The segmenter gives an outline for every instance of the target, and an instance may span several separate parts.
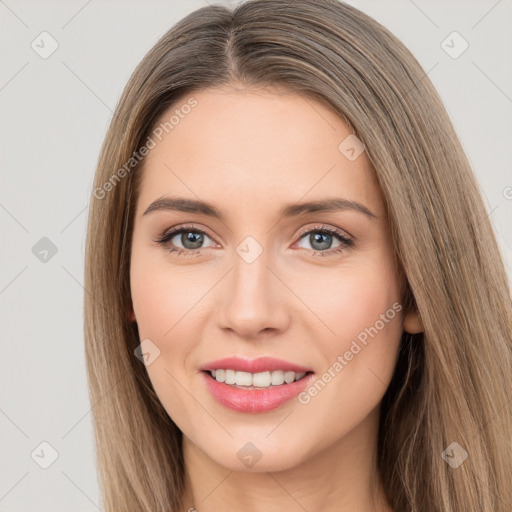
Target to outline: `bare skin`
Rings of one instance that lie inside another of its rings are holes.
[[[401,332],[421,332],[421,321],[416,313],[403,314],[394,249],[381,192],[365,152],[351,162],[337,147],[351,132],[334,112],[314,100],[276,90],[224,88],[193,93],[198,105],[149,152],[137,204],[131,262],[131,298],[141,340],[149,338],[161,352],[146,370],[165,409],[183,433],[186,483],[182,510],[286,511],[391,512],[376,470],[379,406],[393,374]],[[233,356],[249,359],[272,356],[311,368],[318,380],[330,369],[332,379],[318,392],[304,395],[266,413],[235,412],[219,403],[206,388],[201,367],[209,361]],[[285,218],[278,215],[285,204],[320,200],[339,197],[363,205],[374,217],[352,208]],[[213,203],[225,215],[223,220],[197,213],[159,209],[143,215],[150,204],[159,198],[173,196]],[[264,251],[249,264],[236,249],[249,235]],[[250,441],[262,457],[250,468],[236,454]],[[351,357],[352,342],[373,325],[378,331]],[[163,246],[156,242],[169,228],[186,226],[185,235],[177,234]],[[324,228],[338,230],[352,245],[333,235],[319,236]],[[188,238],[195,228],[206,232],[195,246]],[[339,355],[345,359],[341,370],[333,369]],[[188,251],[188,256],[169,251],[170,247]]]

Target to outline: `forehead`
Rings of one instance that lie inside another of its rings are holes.
[[[340,149],[340,144],[351,134],[351,130],[335,112],[319,102],[308,97],[281,90],[216,88],[198,91],[182,98],[161,115],[155,126],[167,127],[155,141],[155,146],[146,157],[139,198],[140,209],[156,198],[168,194],[207,199],[221,207],[229,204],[255,213],[275,202],[283,203],[334,195],[371,204],[377,212],[381,207],[380,191],[375,176],[365,152],[351,162]]]

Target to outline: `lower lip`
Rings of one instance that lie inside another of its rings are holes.
[[[218,381],[211,377],[210,373],[202,371],[204,376],[207,388],[216,400],[221,404],[230,409],[241,412],[246,412],[257,413],[269,411],[277,408],[300,394],[307,386],[314,375],[313,373],[307,375],[301,379],[292,383],[258,389],[239,389]]]

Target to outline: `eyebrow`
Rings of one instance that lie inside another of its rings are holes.
[[[329,198],[310,202],[298,203],[292,203],[285,206],[280,212],[280,217],[295,217],[303,214],[352,210],[363,214],[372,219],[377,218],[377,216],[365,206],[357,202],[340,198]],[[206,215],[224,221],[225,218],[222,212],[215,206],[204,201],[184,198],[161,197],[152,202],[143,213],[143,216],[155,211],[167,210]]]

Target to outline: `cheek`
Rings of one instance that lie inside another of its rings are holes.
[[[169,416],[173,419],[187,417],[190,407],[179,383],[183,381],[185,371],[183,363],[187,360],[187,339],[180,343],[173,341],[179,339],[179,328],[184,321],[180,324],[179,320],[183,315],[183,303],[176,288],[177,284],[160,273],[146,270],[151,267],[138,267],[134,264],[131,284],[133,305],[136,316],[140,340],[153,353],[152,362],[145,367],[153,388],[159,400]],[[187,426],[179,424],[179,429]]]
[[[197,274],[186,268],[173,267],[159,251],[152,250],[148,251],[135,246],[132,255],[130,274],[130,281],[132,300],[141,338],[171,339],[174,332],[179,328],[182,323],[190,321],[187,311],[191,310],[193,316],[193,306],[199,300],[201,291],[206,285]]]
[[[338,340],[336,346],[325,347],[325,352],[328,356],[324,367],[302,394],[298,398],[305,412],[302,416],[305,422],[311,426],[320,424],[333,425],[332,436],[337,438],[343,436],[361,422],[373,410],[379,405],[388,387],[394,372],[402,330],[400,313],[392,306],[383,312],[387,317],[387,322],[379,318],[366,326],[353,324],[350,328],[353,334]],[[332,439],[328,436],[325,441],[327,446]]]
[[[161,357],[158,366],[164,366],[176,376],[193,371],[189,359],[189,355],[200,341],[201,325],[200,311],[201,307],[197,304],[207,291],[210,285],[206,282],[194,282],[194,277],[188,274],[174,270],[143,266],[139,269],[135,265],[131,286],[133,307],[136,315],[140,340],[149,339],[153,341],[160,351]],[[151,376],[152,365],[148,370]]]
[[[399,337],[401,332],[401,310],[399,285],[391,266],[382,265],[362,268],[344,268],[337,272],[332,272],[324,278],[319,274],[313,279],[304,278],[302,291],[298,290],[302,297],[307,297],[307,304],[316,314],[325,328],[322,328],[323,335],[314,337],[322,346],[321,352],[331,359],[333,355],[350,348],[352,340],[357,339],[364,343],[365,336],[369,337],[368,330],[375,333],[372,327],[376,326],[378,332],[382,331],[383,337]],[[316,287],[310,286],[313,281]]]
[[[152,259],[152,253],[134,248],[130,270],[131,276],[130,280],[133,308],[136,316],[140,340],[150,340],[152,349],[158,354],[146,368],[153,387],[165,410],[181,429],[190,429],[189,420],[191,416],[200,416],[201,410],[194,410],[195,405],[186,391],[187,381],[196,369],[192,363],[191,356],[199,343],[201,330],[199,316],[201,308],[196,305],[214,283],[208,282],[205,275],[200,276],[186,268],[182,269],[170,266],[168,262]]]
[[[162,340],[166,332],[171,329],[174,323],[174,313],[179,307],[179,302],[176,291],[166,285],[166,280],[153,273],[142,271],[133,278],[131,286],[133,308],[136,316],[140,339]]]
[[[325,283],[317,281],[318,286],[324,284],[324,292],[309,294],[311,309],[320,312],[322,322],[330,328],[315,338],[318,352],[322,355],[323,366],[310,387],[299,397],[299,401],[309,411],[305,418],[306,422],[316,423],[320,422],[335,423],[345,432],[364,418],[381,400],[388,386],[394,371],[402,330],[402,307],[398,283],[391,265],[388,269],[384,266],[357,272],[353,269],[330,283],[329,292],[325,293]]]

